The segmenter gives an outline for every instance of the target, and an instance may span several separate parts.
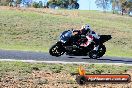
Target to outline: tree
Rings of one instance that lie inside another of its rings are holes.
[[[0,0],[0,5],[6,6],[9,5],[10,1],[11,0]]]
[[[42,8],[43,6],[43,5],[42,1],[39,1],[38,5],[39,3],[39,8]]]
[[[57,6],[60,8],[64,8],[77,9],[79,8],[79,3],[76,2],[79,0],[49,0],[47,4],[47,6],[51,8],[55,8]]]
[[[32,5],[34,8],[39,8],[39,3],[35,2],[33,2]]]
[[[115,11],[120,10],[119,0],[111,0],[112,8],[113,14],[115,14]]]
[[[75,3],[75,9],[79,9],[79,3]]]
[[[118,8],[118,10],[122,10],[121,11],[122,16],[124,12],[129,13],[131,11],[132,5],[132,0],[111,0],[113,13],[114,13],[115,8],[119,7]]]
[[[32,6],[35,8],[43,8],[43,4],[42,1],[38,1],[40,2],[33,2]]]
[[[18,7],[19,7],[19,6],[22,1],[23,0],[14,0],[15,6]]]
[[[97,6],[98,7],[103,9],[103,11],[105,11],[109,8],[110,4],[110,1],[112,0],[96,0],[95,2]]]
[[[119,0],[121,7],[121,15],[122,13],[122,16],[125,11],[126,13],[129,12],[129,11],[132,7],[132,0]]]
[[[56,0],[49,0],[47,4],[49,5],[46,5],[50,8],[54,8],[55,10],[55,8],[57,5],[57,4]]]
[[[15,1],[11,0],[10,0],[9,5],[11,7],[13,7],[13,2]]]
[[[119,3],[121,7],[121,14],[123,15],[124,12],[126,8],[126,1],[128,0],[119,0]]]
[[[126,4],[126,6],[128,14],[130,14],[131,11],[132,13],[132,0],[128,0]]]

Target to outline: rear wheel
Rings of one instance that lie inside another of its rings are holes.
[[[60,45],[56,44],[52,46],[49,50],[50,55],[54,56],[58,56],[56,57],[63,55],[65,53],[64,50]]]
[[[93,51],[93,50],[89,52],[89,57],[95,59],[102,57],[105,53],[106,51],[106,47],[102,44],[101,46],[100,44],[98,51]]]
[[[101,57],[105,54],[106,50],[106,49],[105,45],[100,45],[98,52],[98,57]]]

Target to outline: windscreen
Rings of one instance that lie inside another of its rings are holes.
[[[68,30],[69,31],[65,31],[61,34],[60,39],[60,41],[64,43],[69,40],[69,39],[72,35],[72,31]]]

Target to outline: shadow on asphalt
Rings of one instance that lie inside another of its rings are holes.
[[[117,59],[119,60],[115,59],[111,58],[113,59],[105,59],[97,58],[99,59],[95,59],[93,60],[102,61],[100,60],[107,61],[117,62],[121,62],[130,63],[131,62],[132,64],[132,60],[123,60]],[[92,59],[90,58],[80,58],[83,59]],[[74,57],[67,57],[70,58],[77,58],[73,56]]]
[[[132,60],[119,60],[107,59],[96,59],[99,60],[108,61],[119,62],[119,61],[122,62],[132,62]]]

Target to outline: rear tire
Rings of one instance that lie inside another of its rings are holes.
[[[105,45],[101,44],[103,45],[100,45],[98,51],[96,51],[96,52],[92,50],[92,51],[89,52],[89,57],[93,59],[96,59],[101,57],[105,54],[106,50],[106,49]]]
[[[65,53],[64,50],[60,45],[56,44],[52,46],[49,50],[50,55],[58,57],[59,56],[63,55]]]
[[[103,56],[105,54],[106,50],[106,49],[105,45],[101,44],[103,45],[100,45],[98,52],[98,56],[99,58]]]

